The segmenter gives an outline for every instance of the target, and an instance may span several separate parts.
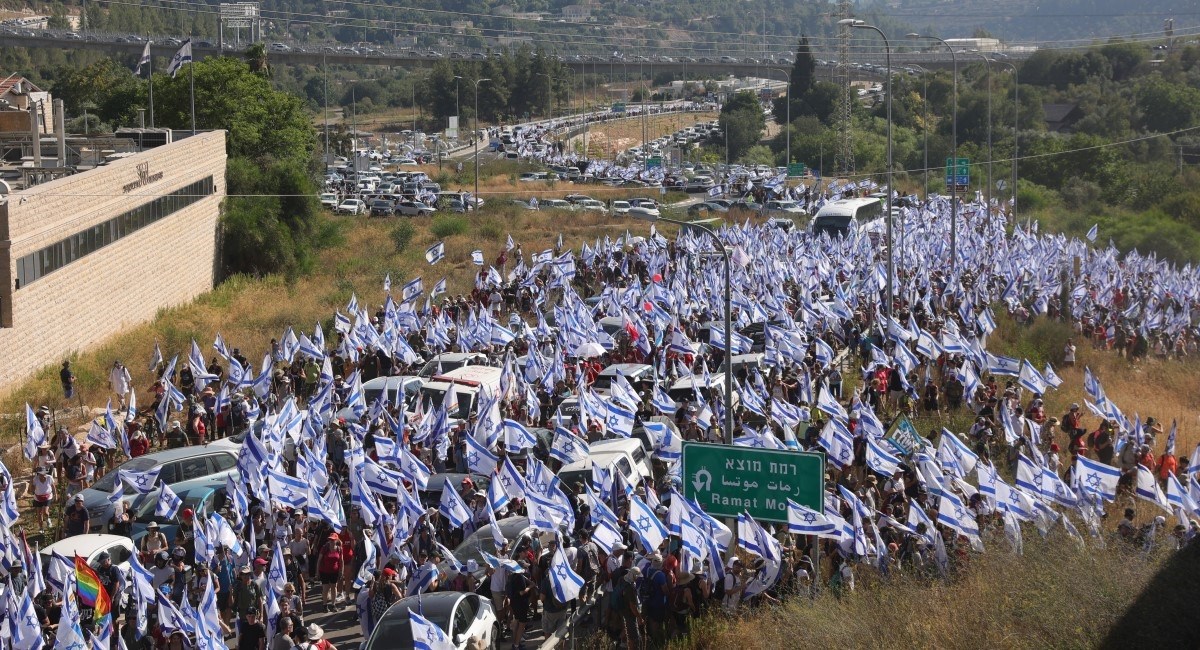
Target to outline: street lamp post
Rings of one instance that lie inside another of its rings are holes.
[[[543,76],[547,78],[547,119],[552,119],[552,96],[553,88],[552,90],[553,78],[547,73],[537,73],[537,76]]]
[[[986,208],[986,213],[990,218],[992,206],[992,162],[993,158],[992,147],[992,81],[991,60],[981,53],[975,52],[984,62],[987,74],[987,137],[988,155],[986,179],[986,190],[985,194]]]
[[[957,207],[956,178],[955,169],[957,161],[957,110],[958,106],[957,95],[957,57],[954,49],[942,38],[914,33],[909,33],[907,38],[914,39],[932,40],[939,42],[949,50],[952,58],[953,74],[953,98],[952,147],[951,158],[953,163],[950,170],[951,182],[950,186],[951,200],[951,256],[950,263],[952,271],[957,267],[957,239],[956,235],[957,223]]]
[[[479,110],[478,95],[479,83],[492,80],[489,78],[481,78],[473,81],[475,94],[474,132],[472,136],[474,143],[474,195],[472,199],[472,209],[478,208],[479,194],[479,139],[480,141],[478,126]]]
[[[781,72],[785,76],[786,88],[786,124],[784,124],[786,140],[786,157],[785,166],[790,166],[792,162],[790,143],[790,129],[791,125],[790,114],[790,97],[791,75],[780,68],[769,67],[768,70]]]
[[[892,125],[892,100],[893,90],[892,70],[890,60],[890,43],[882,30],[875,26],[867,24],[860,20],[850,19],[839,20],[839,25],[848,25],[854,28],[874,30],[884,40],[887,84],[886,123],[886,132],[887,144],[886,159],[887,169],[886,234],[888,243],[887,258],[886,315],[892,317],[894,263],[893,216],[892,212],[893,198],[893,148]]]
[[[731,264],[729,252],[714,230],[703,224],[694,222],[687,222],[666,217],[648,214],[631,215],[635,218],[652,222],[660,221],[697,229],[705,233],[712,241],[721,253],[725,268],[724,297],[724,339],[725,351],[727,359],[732,359],[731,310]],[[732,445],[733,441],[732,374],[729,370],[731,365],[726,364],[727,370],[724,374],[724,440],[726,445]]]

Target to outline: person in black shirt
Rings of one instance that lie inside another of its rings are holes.
[[[118,620],[120,613],[120,595],[124,589],[124,583],[120,569],[113,565],[110,554],[106,551],[102,551],[97,557],[99,564],[96,571],[100,584],[104,587],[106,593],[110,596],[111,602],[112,620]]]
[[[64,360],[60,372],[60,379],[64,394],[64,398],[68,400],[72,399],[74,395],[74,387],[75,377],[73,372],[70,367],[70,360]]]
[[[238,650],[264,650],[266,639],[266,629],[262,622],[258,621],[258,613],[255,611],[251,611],[246,614],[245,619],[240,627],[240,633],[238,639]]]
[[[76,495],[73,500],[72,505],[66,508],[64,512],[65,532],[66,537],[84,534],[88,532],[89,522],[89,516],[82,496]]]

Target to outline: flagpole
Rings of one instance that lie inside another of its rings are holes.
[[[152,75],[153,77],[152,50],[148,62],[148,83],[149,105],[150,127],[154,128],[155,124],[154,113],[153,86]],[[152,44],[148,39],[147,46],[149,52],[151,49]]]
[[[194,59],[189,62],[189,74],[190,96],[191,126],[192,136],[196,134],[195,98],[194,94]]]

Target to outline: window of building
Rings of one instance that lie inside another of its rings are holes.
[[[16,260],[17,275],[15,288],[19,289],[44,276],[160,220],[202,199],[212,195],[214,188],[213,176],[209,176],[166,195],[155,198],[101,224],[96,225]]]

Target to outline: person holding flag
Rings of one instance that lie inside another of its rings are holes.
[[[113,618],[110,598],[97,574],[88,564],[84,558],[75,555],[76,593],[80,609],[80,623],[86,631],[90,631],[95,635],[102,638],[108,636],[112,630]]]

